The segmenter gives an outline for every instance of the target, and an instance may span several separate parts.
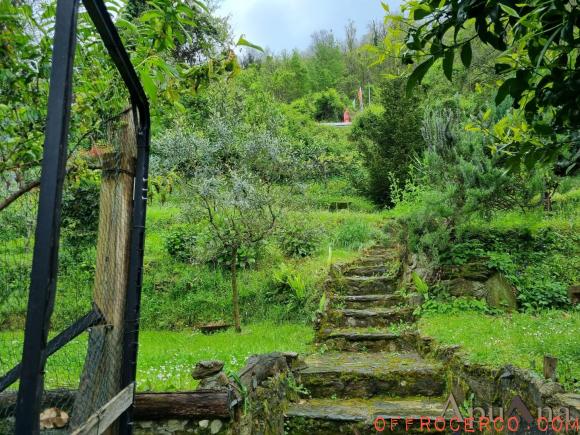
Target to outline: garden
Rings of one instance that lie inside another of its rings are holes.
[[[227,17],[221,17],[214,3],[186,2],[176,8],[167,0],[108,1],[152,105],[152,138],[137,377],[138,391],[186,391],[197,387],[189,372],[198,360],[223,360],[229,373],[241,369],[250,355],[278,351],[315,353],[313,324],[325,305],[325,282],[334,265],[352,262],[373,246],[397,244],[414,267],[414,279],[398,288],[399,294],[421,293],[423,303],[415,309],[419,330],[446,345],[460,345],[469,360],[496,368],[509,363],[541,373],[545,354],[558,358],[557,378],[567,391],[580,393],[580,310],[577,298],[580,281],[580,190],[577,99],[578,63],[577,24],[562,10],[552,17],[560,33],[533,32],[547,25],[535,5],[503,5],[496,14],[509,31],[465,24],[478,21],[475,5],[464,21],[437,23],[437,12],[428,1],[409,2],[404,16],[387,11],[364,31],[349,23],[343,40],[324,30],[314,34],[309,49],[275,54],[233,34]],[[20,360],[33,246],[49,72],[54,5],[50,2],[0,0],[0,237],[0,376]],[[98,205],[103,173],[99,157],[109,149],[111,114],[123,112],[127,96],[114,85],[119,82],[100,44],[93,44],[83,11],[80,16],[78,65],[62,215],[58,286],[50,328],[52,337],[91,309],[97,259]],[[46,388],[75,388],[82,369],[88,339],[82,335],[47,360]],[[476,285],[497,274],[514,297],[493,302]],[[346,107],[353,117],[352,125],[339,128],[323,124],[341,121]],[[206,336],[201,330],[214,326],[222,330]],[[356,98],[359,87],[371,98]]]

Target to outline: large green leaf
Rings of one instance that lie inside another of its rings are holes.
[[[446,77],[449,81],[452,81],[453,70],[454,58],[454,53],[455,53],[454,49],[450,48],[450,49],[446,50],[443,61],[443,67],[444,73]]]
[[[241,36],[238,41],[236,45],[239,46],[243,46],[252,48],[257,50],[261,52],[264,52],[263,48],[260,46],[252,43],[245,39],[244,36]]]
[[[461,58],[463,65],[467,68],[469,68],[471,64],[472,60],[472,49],[471,44],[472,43],[468,42],[462,46],[461,53]]]
[[[499,106],[511,92],[511,87],[515,85],[516,84],[516,80],[515,78],[511,78],[504,81],[504,82],[499,88],[496,95],[495,102],[496,106]]]
[[[415,69],[408,78],[407,83],[406,89],[407,95],[411,95],[412,91],[417,85],[421,83],[422,80],[435,61],[435,57],[432,56],[418,66]]]

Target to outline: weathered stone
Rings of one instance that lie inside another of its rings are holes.
[[[404,302],[403,297],[397,294],[380,294],[376,295],[354,295],[338,296],[337,300],[339,304],[344,304],[345,307],[351,309],[360,309],[378,307],[393,307]]]
[[[442,394],[445,384],[442,374],[442,365],[427,362],[418,355],[411,353],[392,354],[388,353],[326,353],[322,355],[314,355],[306,359],[308,367],[299,372],[300,379],[313,397],[329,397],[334,396],[343,398],[370,397],[379,395],[388,396],[438,396]]]
[[[381,332],[370,332],[361,328],[354,328],[350,329],[342,329],[336,330],[325,336],[319,337],[319,342],[327,344],[328,349],[351,352],[376,351],[382,351],[397,352],[414,350],[414,338],[409,334],[397,334],[385,331]]]
[[[213,361],[204,361],[198,362],[192,372],[192,377],[197,380],[201,380],[208,377],[212,376],[222,371],[224,366],[224,362],[215,360]]]
[[[396,289],[396,282],[392,278],[380,276],[376,277],[352,277],[344,277],[343,285],[344,285],[350,294],[378,294],[393,293]]]
[[[396,399],[374,398],[372,399],[354,399],[337,401],[332,399],[312,399],[302,403],[292,404],[287,412],[287,433],[295,435],[325,435],[337,433],[344,434],[350,434],[377,433],[374,423],[376,416],[384,417],[389,433],[409,433],[405,427],[405,423],[400,421],[402,416],[407,416],[415,420],[415,428],[419,427],[419,416],[429,417],[433,420],[443,413],[444,405],[441,400],[420,399]],[[398,420],[394,425],[395,429],[391,429],[389,419]],[[449,414],[445,415],[449,418]]]
[[[198,422],[200,423],[199,424],[200,428],[205,429],[207,429],[209,426],[209,420],[202,420]]]
[[[167,424],[166,425],[166,429],[171,432],[176,432],[184,430],[186,425],[187,425],[187,420],[168,420]]]
[[[496,273],[486,281],[485,285],[487,292],[486,300],[489,306],[509,310],[515,310],[517,307],[516,290],[502,274]]]
[[[407,304],[412,307],[415,308],[421,306],[424,301],[424,297],[422,294],[418,293],[411,293],[411,294],[407,296]]]
[[[337,310],[338,316],[333,321],[335,326],[340,327],[382,327],[403,322],[408,322],[413,320],[413,309],[410,307],[395,307],[393,308],[375,308],[364,310],[349,309]]]
[[[215,375],[202,379],[199,384],[197,388],[199,390],[225,390],[230,383],[229,379],[224,372],[220,372]]]
[[[383,263],[376,265],[372,264],[368,265],[357,265],[349,267],[344,270],[344,275],[347,276],[381,276],[387,273],[387,268]]]
[[[449,292],[452,296],[461,297],[467,296],[469,297],[473,297],[478,299],[486,297],[487,291],[484,283],[477,281],[470,280],[463,278],[457,278],[452,280],[446,281],[443,283],[449,288]]]
[[[219,433],[223,426],[223,422],[221,420],[215,419],[217,420],[213,420],[210,425],[210,431],[212,435]]]

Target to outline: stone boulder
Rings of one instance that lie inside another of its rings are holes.
[[[503,309],[510,311],[517,309],[517,295],[516,290],[510,282],[500,273],[495,273],[485,282],[486,296],[486,300],[489,306],[491,307]]]
[[[222,371],[224,366],[224,362],[215,360],[213,361],[204,361],[198,362],[192,372],[192,377],[197,380],[201,380],[212,376],[217,374]]]

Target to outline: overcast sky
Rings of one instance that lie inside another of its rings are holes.
[[[220,12],[224,15],[231,15],[231,22],[236,38],[243,34],[252,42],[277,52],[295,48],[304,49],[308,47],[310,40],[310,35],[317,30],[333,30],[334,34],[342,40],[344,33],[344,27],[350,18],[355,22],[359,30],[359,36],[366,31],[367,24],[373,19],[381,20],[384,16],[384,11],[379,0],[223,0]],[[393,11],[399,9],[400,0],[387,0]]]

